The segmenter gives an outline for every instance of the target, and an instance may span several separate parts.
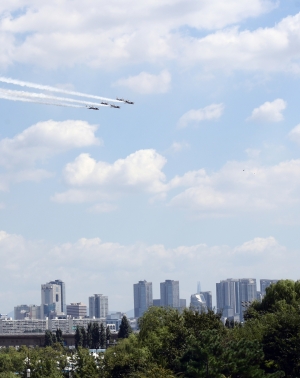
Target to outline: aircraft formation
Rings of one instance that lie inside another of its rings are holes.
[[[56,96],[52,94],[38,93],[27,91],[13,90],[4,88],[0,88],[0,98],[15,101],[32,102],[41,104],[68,107],[84,108],[90,110],[98,110],[102,107],[108,107],[118,109],[121,107],[117,104],[113,104],[115,103],[134,104],[134,102],[120,98],[112,99],[94,95],[78,92],[60,88],[37,84],[4,77],[0,77],[0,82],[8,84],[11,84],[23,87],[33,88],[41,90],[45,92],[57,92],[66,95],[81,97],[82,99],[77,99],[64,96]],[[83,98],[90,98],[100,102],[85,100]]]

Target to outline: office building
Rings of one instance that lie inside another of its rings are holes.
[[[31,305],[19,305],[14,307],[14,320],[21,320],[26,318],[31,319],[41,319],[41,306]]]
[[[14,307],[14,320],[21,320],[27,317],[28,317],[29,311],[29,306],[27,305],[19,305]]]
[[[270,286],[271,284],[275,284],[280,280],[272,279],[260,279],[260,290],[262,298],[265,296],[266,292],[266,288]]]
[[[151,306],[153,305],[152,286],[152,282],[148,282],[144,280],[145,281],[140,281],[136,284],[133,285],[134,297],[134,316],[137,318],[141,317],[146,310]]]
[[[75,318],[83,317],[87,316],[87,306],[84,304],[80,302],[78,303],[72,303],[68,305],[67,306],[67,315],[72,317]]]
[[[252,302],[257,299],[256,279],[250,278],[245,278],[243,279],[229,279],[221,281],[216,284],[217,298],[217,311],[222,313],[222,318],[230,318],[236,320],[243,321],[243,314],[247,307]]]
[[[101,294],[94,294],[93,296],[89,297],[89,317],[92,318],[106,318],[106,317],[108,313],[108,297]]]
[[[164,281],[166,282],[160,283],[160,305],[164,307],[170,307],[179,309],[180,307],[179,286],[179,281],[169,280]]]
[[[202,294],[204,296],[206,304],[208,310],[212,310],[213,306],[212,308],[212,292],[210,291],[201,291],[200,294]]]
[[[47,283],[41,285],[41,312],[42,318],[47,317],[49,317],[51,313],[54,314],[60,315],[64,313],[62,310],[63,306],[62,305],[62,286],[59,284]]]
[[[192,295],[191,294],[190,304],[190,308],[194,311],[201,313],[207,312],[207,307],[205,299],[203,294],[199,294],[197,293]]]
[[[55,281],[50,281],[49,284],[54,284],[60,286],[60,290],[61,304],[60,312],[66,314],[67,309],[66,308],[66,294],[65,283],[61,280],[53,280]]]

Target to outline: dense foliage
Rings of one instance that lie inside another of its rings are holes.
[[[245,324],[227,322],[224,326],[220,319],[220,315],[211,311],[201,314],[187,309],[181,315],[177,310],[154,307],[150,308],[139,321],[140,331],[136,334],[131,332],[128,321],[124,317],[118,343],[103,353],[91,355],[87,348],[91,346],[103,346],[110,336],[108,330],[101,326],[91,324],[86,331],[80,328],[76,329],[76,351],[65,350],[59,342],[53,343],[55,337],[59,341],[59,332],[52,336],[48,334],[48,339],[52,342],[51,347],[33,349],[21,348],[17,350],[12,348],[0,350],[0,378],[11,378],[16,372],[20,377],[24,377],[26,367],[31,368],[31,378],[48,377],[69,377],[69,370],[74,378],[120,378],[124,377],[141,378],[172,378],[179,377],[196,378],[200,377],[221,378],[259,378],[300,377],[300,283],[291,281],[282,281],[270,287],[261,303],[256,302],[252,304],[245,315]]]

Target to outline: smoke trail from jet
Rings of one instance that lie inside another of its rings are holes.
[[[42,93],[36,93],[32,92],[20,91],[11,90],[0,88],[0,93],[6,94],[6,95],[15,97],[34,98],[38,98],[47,100],[62,101],[77,103],[79,103],[87,105],[94,105],[98,107],[103,106],[110,106],[108,105],[104,105],[97,103],[80,100],[73,99],[64,97],[59,97],[46,95]]]
[[[89,98],[113,102],[123,102],[113,99],[111,99],[93,95],[83,93],[74,91],[66,90],[58,88],[45,85],[41,85],[29,82],[22,81],[9,78],[1,77],[0,78],[0,82],[26,87],[38,89],[48,91],[57,92],[66,94],[71,95]]]
[[[32,98],[28,98],[17,96],[8,95],[0,92],[0,98],[14,101],[18,101],[35,103],[39,104],[50,105],[65,107],[80,108],[86,108],[85,106],[68,104],[51,102],[49,101],[44,101]]]

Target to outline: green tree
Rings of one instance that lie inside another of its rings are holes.
[[[86,347],[89,349],[93,348],[92,347],[92,332],[93,326],[91,321],[88,325],[86,332]]]
[[[73,377],[76,378],[98,378],[99,376],[99,372],[98,365],[99,361],[92,355],[91,355],[87,349],[79,347],[75,356],[74,355],[74,360],[75,368],[73,373]]]
[[[106,329],[106,343],[109,344],[111,337],[111,332],[109,326],[107,326]]]
[[[95,322],[94,322],[92,326],[92,331],[91,329],[92,335],[92,349],[99,349],[100,345],[100,335],[99,324]]]
[[[119,328],[118,337],[119,338],[123,339],[124,338],[128,338],[132,331],[130,324],[125,314],[122,318],[121,323]]]
[[[100,338],[99,343],[100,341],[100,346],[102,349],[106,347],[106,331],[103,325],[103,323],[101,323],[100,326]]]
[[[78,348],[83,346],[83,336],[81,331],[81,327],[77,326],[76,328],[75,335],[75,346],[77,350]]]
[[[61,329],[57,329],[56,332],[56,338],[57,342],[61,344],[62,346],[64,342],[62,335],[62,333]]]

